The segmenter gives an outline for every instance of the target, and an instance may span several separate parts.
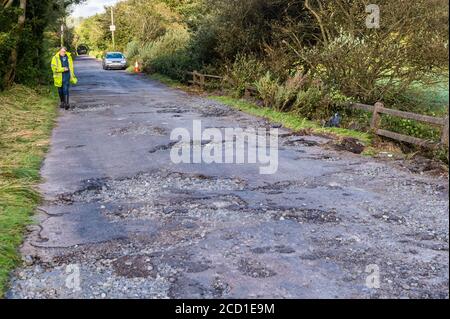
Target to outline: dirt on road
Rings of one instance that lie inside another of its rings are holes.
[[[268,127],[266,121],[238,112],[218,103],[169,88],[139,75],[102,70],[99,61],[81,57],[76,63],[80,84],[71,91],[75,110],[62,112],[53,134],[51,148],[42,169],[44,181],[40,188],[45,200],[37,215],[38,224],[31,226],[22,250],[24,265],[13,273],[7,298],[389,298],[448,298],[449,262],[449,199],[447,178],[416,174],[395,164],[325,147],[329,141],[325,137],[291,135],[282,130],[279,144],[279,171],[273,175],[260,175],[258,165],[174,164],[170,159],[171,133],[174,128],[192,128],[193,120],[201,120],[204,127],[216,128],[237,127]]]

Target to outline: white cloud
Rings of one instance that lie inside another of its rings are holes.
[[[109,6],[116,3],[120,1],[121,0],[87,0],[82,4],[74,6],[72,16],[75,17],[88,17],[94,15],[98,13],[104,12],[104,6]]]

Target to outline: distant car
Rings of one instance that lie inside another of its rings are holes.
[[[77,51],[78,55],[84,55],[88,54],[88,50],[85,46],[81,46],[77,48]]]
[[[103,60],[103,69],[105,70],[116,69],[120,69],[122,70],[127,68],[127,62],[126,58],[124,54],[120,52],[107,52],[104,57]]]

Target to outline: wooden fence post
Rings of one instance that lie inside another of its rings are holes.
[[[371,130],[375,133],[379,128],[381,120],[381,117],[379,111],[381,109],[384,107],[384,104],[380,102],[377,102],[374,107],[373,113],[371,121]]]
[[[204,90],[205,84],[205,76],[204,74],[200,74],[200,86],[202,90]]]
[[[441,143],[445,146],[449,147],[449,116],[447,113],[446,119],[445,117],[443,129],[441,137]]]
[[[192,74],[193,76],[193,84],[196,85],[197,83],[197,74],[198,74],[196,70],[194,70]]]

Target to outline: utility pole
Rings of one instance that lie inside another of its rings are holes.
[[[60,42],[61,40],[61,45],[59,46],[63,47],[64,45],[64,25],[62,22],[61,27],[61,38]]]
[[[61,35],[60,43],[62,48],[64,45],[64,23],[65,17],[64,19],[65,13],[64,0],[61,0],[61,8],[63,16],[61,23],[61,29],[60,27]]]
[[[112,6],[111,8],[111,23],[110,30],[112,33],[112,41],[113,51],[115,51],[115,34],[116,26],[114,24],[114,11]]]

